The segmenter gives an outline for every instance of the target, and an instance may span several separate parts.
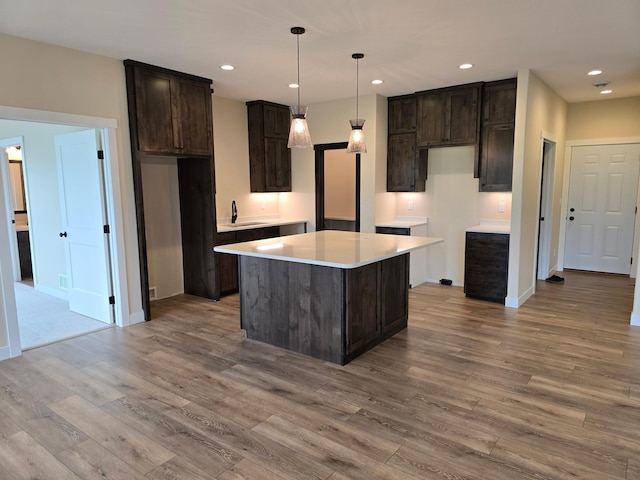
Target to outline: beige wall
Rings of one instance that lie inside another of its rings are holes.
[[[386,99],[373,95],[360,97],[359,104],[360,114],[366,121],[364,128],[368,152],[361,154],[361,232],[375,232],[376,177],[384,173],[375,170],[382,154],[386,160],[386,137],[384,142],[373,133],[378,131],[381,114],[378,110],[382,104],[386,104]],[[315,158],[313,149],[292,149],[292,172],[293,192],[280,195],[280,214],[286,217],[310,219],[309,231],[315,230]],[[348,141],[350,130],[348,119],[352,118],[355,98],[310,105],[307,118],[313,145]],[[384,113],[385,123],[384,131],[386,136],[386,113]],[[383,143],[384,152],[379,151]]]
[[[630,97],[626,98],[568,104],[566,137],[567,141],[594,139],[633,137],[640,137],[640,97]]]
[[[114,59],[0,34],[0,64],[11,67],[0,78],[0,105],[5,106],[115,119],[117,123],[117,154],[119,162],[122,196],[126,265],[126,272],[128,280],[130,314],[139,314],[141,306],[139,271],[133,190],[124,69],[121,61]]]
[[[356,217],[356,163],[354,154],[348,153],[344,150],[327,150],[324,156],[325,218],[342,219],[355,221]]]
[[[522,304],[535,290],[535,268],[537,256],[537,232],[538,228],[542,157],[542,135],[546,135],[557,143],[554,178],[552,225],[552,256],[551,263],[557,262],[557,255],[561,209],[562,179],[564,168],[564,159],[562,155],[564,149],[567,108],[567,103],[533,73],[528,70],[523,70],[518,73],[518,85],[514,149],[513,193],[507,305],[514,306]]]

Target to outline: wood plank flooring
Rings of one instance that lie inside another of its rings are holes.
[[[586,479],[640,479],[640,327],[629,327],[633,296],[632,279],[618,276],[564,272],[565,284],[538,283],[538,292],[520,310],[465,298],[461,288],[429,284],[411,290],[409,328],[343,367],[245,339],[239,327],[238,295],[215,302],[187,295],[153,303],[153,321],[123,329],[114,328],[26,352],[22,357],[0,362],[0,479],[234,480],[251,479],[445,479],[449,480]]]

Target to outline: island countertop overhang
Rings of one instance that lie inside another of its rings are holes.
[[[350,232],[327,230],[321,231],[218,246],[214,247],[214,252],[249,256],[347,269],[356,268],[443,242],[441,238]]]

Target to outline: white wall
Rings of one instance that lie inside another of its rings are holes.
[[[156,291],[155,299],[165,298],[184,292],[180,204],[178,180],[177,162],[175,158],[152,157],[144,159],[141,164],[144,208],[145,212],[145,230],[147,250],[149,288],[155,287]]]
[[[513,307],[519,306],[535,292],[535,268],[537,256],[537,245],[542,158],[542,133],[552,137],[556,144],[555,176],[552,206],[551,265],[556,264],[560,232],[561,201],[564,160],[561,154],[564,150],[567,110],[567,103],[561,98],[531,71],[523,70],[518,73],[518,82],[514,147],[513,185],[511,230],[509,260],[509,274],[506,304]]]
[[[6,120],[0,119],[0,138],[7,138],[23,136],[24,146],[23,159],[23,172],[29,199],[29,216],[31,220],[29,227],[30,239],[33,245],[32,258],[37,288],[61,298],[67,298],[67,291],[59,287],[59,275],[67,276],[64,245],[58,235],[62,225],[55,145],[55,135],[87,129],[69,126]]]

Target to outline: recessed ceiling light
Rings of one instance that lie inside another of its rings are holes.
[[[611,89],[606,89],[604,90],[603,90],[599,93],[605,95],[613,93]]]
[[[459,64],[459,69],[469,69],[473,67],[473,64],[469,63],[465,63],[460,65]]]
[[[299,88],[299,85],[295,83],[292,83],[288,85],[288,87],[293,89],[298,88]]]
[[[234,70],[234,67],[231,65],[222,65],[219,67],[223,70],[229,71]]]
[[[588,72],[588,75],[592,76],[599,75],[603,72],[600,70],[595,69]]]
[[[383,80],[379,79],[375,79],[377,80],[373,80],[370,82],[374,85],[379,85],[383,83]]]

